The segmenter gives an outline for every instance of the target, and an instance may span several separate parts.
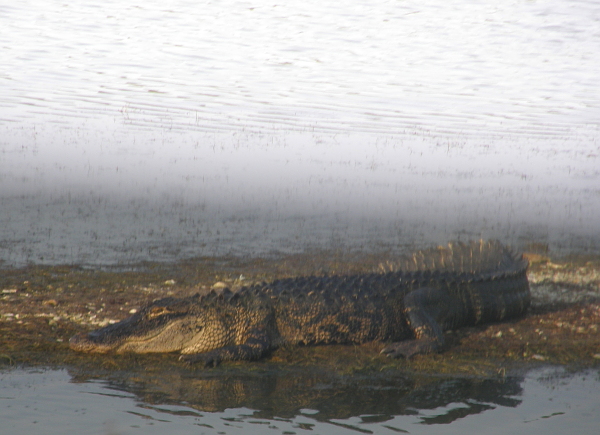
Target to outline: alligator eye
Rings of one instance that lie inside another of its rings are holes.
[[[168,309],[165,307],[159,306],[155,306],[150,308],[146,314],[147,318],[152,319],[160,316],[167,313]]]
[[[202,331],[203,327],[202,325],[195,325],[195,332],[197,333]]]

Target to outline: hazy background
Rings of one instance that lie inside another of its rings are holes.
[[[0,6],[0,265],[80,263],[90,265],[133,263],[142,260],[170,261],[200,255],[266,255],[318,248],[375,251],[444,243],[451,239],[496,238],[521,247],[530,242],[547,243],[554,253],[600,252],[600,3],[562,0],[534,1],[293,1],[278,4],[266,1],[90,1],[70,2],[31,0]]]

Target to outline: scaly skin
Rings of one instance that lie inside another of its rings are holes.
[[[381,351],[389,356],[409,358],[417,354],[441,351],[444,346],[443,331],[466,325],[497,321],[523,314],[531,302],[526,274],[527,262],[498,243],[479,241],[468,245],[458,244],[419,252],[397,264],[385,266],[391,271],[345,276],[289,278],[243,288],[234,294],[227,289],[220,293],[184,298],[166,298],[153,302],[122,322],[70,338],[71,349],[86,352],[180,352],[186,362],[215,366],[224,360],[257,360],[283,344],[362,343],[372,341],[393,342]]]

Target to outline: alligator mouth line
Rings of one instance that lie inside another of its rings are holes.
[[[90,333],[78,333],[69,339],[69,344],[70,348],[74,350],[83,352],[104,353],[110,352],[110,351],[115,349],[115,346],[105,344],[96,342],[90,339]]]
[[[172,330],[177,328],[177,322],[165,325],[161,328],[143,336],[127,336],[121,339],[117,339],[112,343],[102,343],[101,334],[98,334],[98,342],[92,333],[80,333],[74,336],[70,340],[70,346],[73,350],[85,352],[102,353],[114,352],[119,353],[130,352],[154,353],[183,351],[192,340],[193,342],[193,337],[182,337],[177,340],[174,337],[161,340],[160,336]],[[159,341],[153,349],[152,342]]]
[[[131,335],[124,338],[113,343],[105,343],[100,334],[88,333],[78,333],[69,340],[71,349],[87,352],[105,353],[113,350],[118,352],[120,348],[124,345],[132,343],[144,343],[155,339],[163,333],[167,327],[151,335],[147,335],[143,337],[137,337],[133,340]]]

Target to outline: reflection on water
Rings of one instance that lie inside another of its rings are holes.
[[[334,434],[369,433],[441,433],[448,434],[479,433],[483,434],[520,433],[551,435],[565,433],[596,434],[600,418],[596,411],[600,403],[596,392],[600,384],[598,371],[567,374],[559,369],[533,370],[525,376],[489,379],[469,378],[416,378],[396,373],[377,375],[337,375],[307,369],[282,372],[268,369],[234,374],[221,371],[113,373],[89,377],[73,372],[69,375],[66,371],[17,369],[0,372],[1,401],[0,412],[4,428],[15,433],[63,433],[67,429],[79,433],[180,433],[266,433],[296,434],[305,432]]]
[[[364,415],[377,415],[380,422],[393,419],[394,415],[415,415],[417,410],[442,408],[452,402],[463,403],[462,415],[477,414],[483,410],[493,408],[495,404],[515,407],[521,400],[511,397],[518,395],[521,391],[519,378],[513,378],[500,382],[487,379],[422,379],[418,381],[407,376],[389,375],[384,376],[342,377],[307,370],[293,373],[267,373],[239,375],[218,374],[214,375],[167,373],[131,377],[109,381],[110,387],[134,393],[145,402],[158,404],[171,403],[175,404],[186,403],[200,411],[209,412],[222,412],[230,408],[249,408],[255,410],[254,416],[269,419],[278,417],[293,418],[304,409],[319,410],[312,416],[315,420],[324,422],[333,419],[349,419]],[[449,423],[457,418],[452,411],[438,416],[437,423]],[[423,421],[434,423],[429,417]]]
[[[600,250],[600,170],[598,146],[600,110],[600,43],[597,20],[600,10],[598,2],[552,0],[543,2],[346,0],[341,2],[289,1],[282,5],[259,0],[252,2],[238,0],[191,2],[82,1],[75,4],[33,0],[0,6],[0,88],[0,262],[10,265],[33,263],[111,264],[147,260],[174,260],[197,255],[254,254],[300,251],[309,248],[374,249],[439,243],[458,238],[497,238],[519,245],[532,241],[546,243],[556,251]]]

